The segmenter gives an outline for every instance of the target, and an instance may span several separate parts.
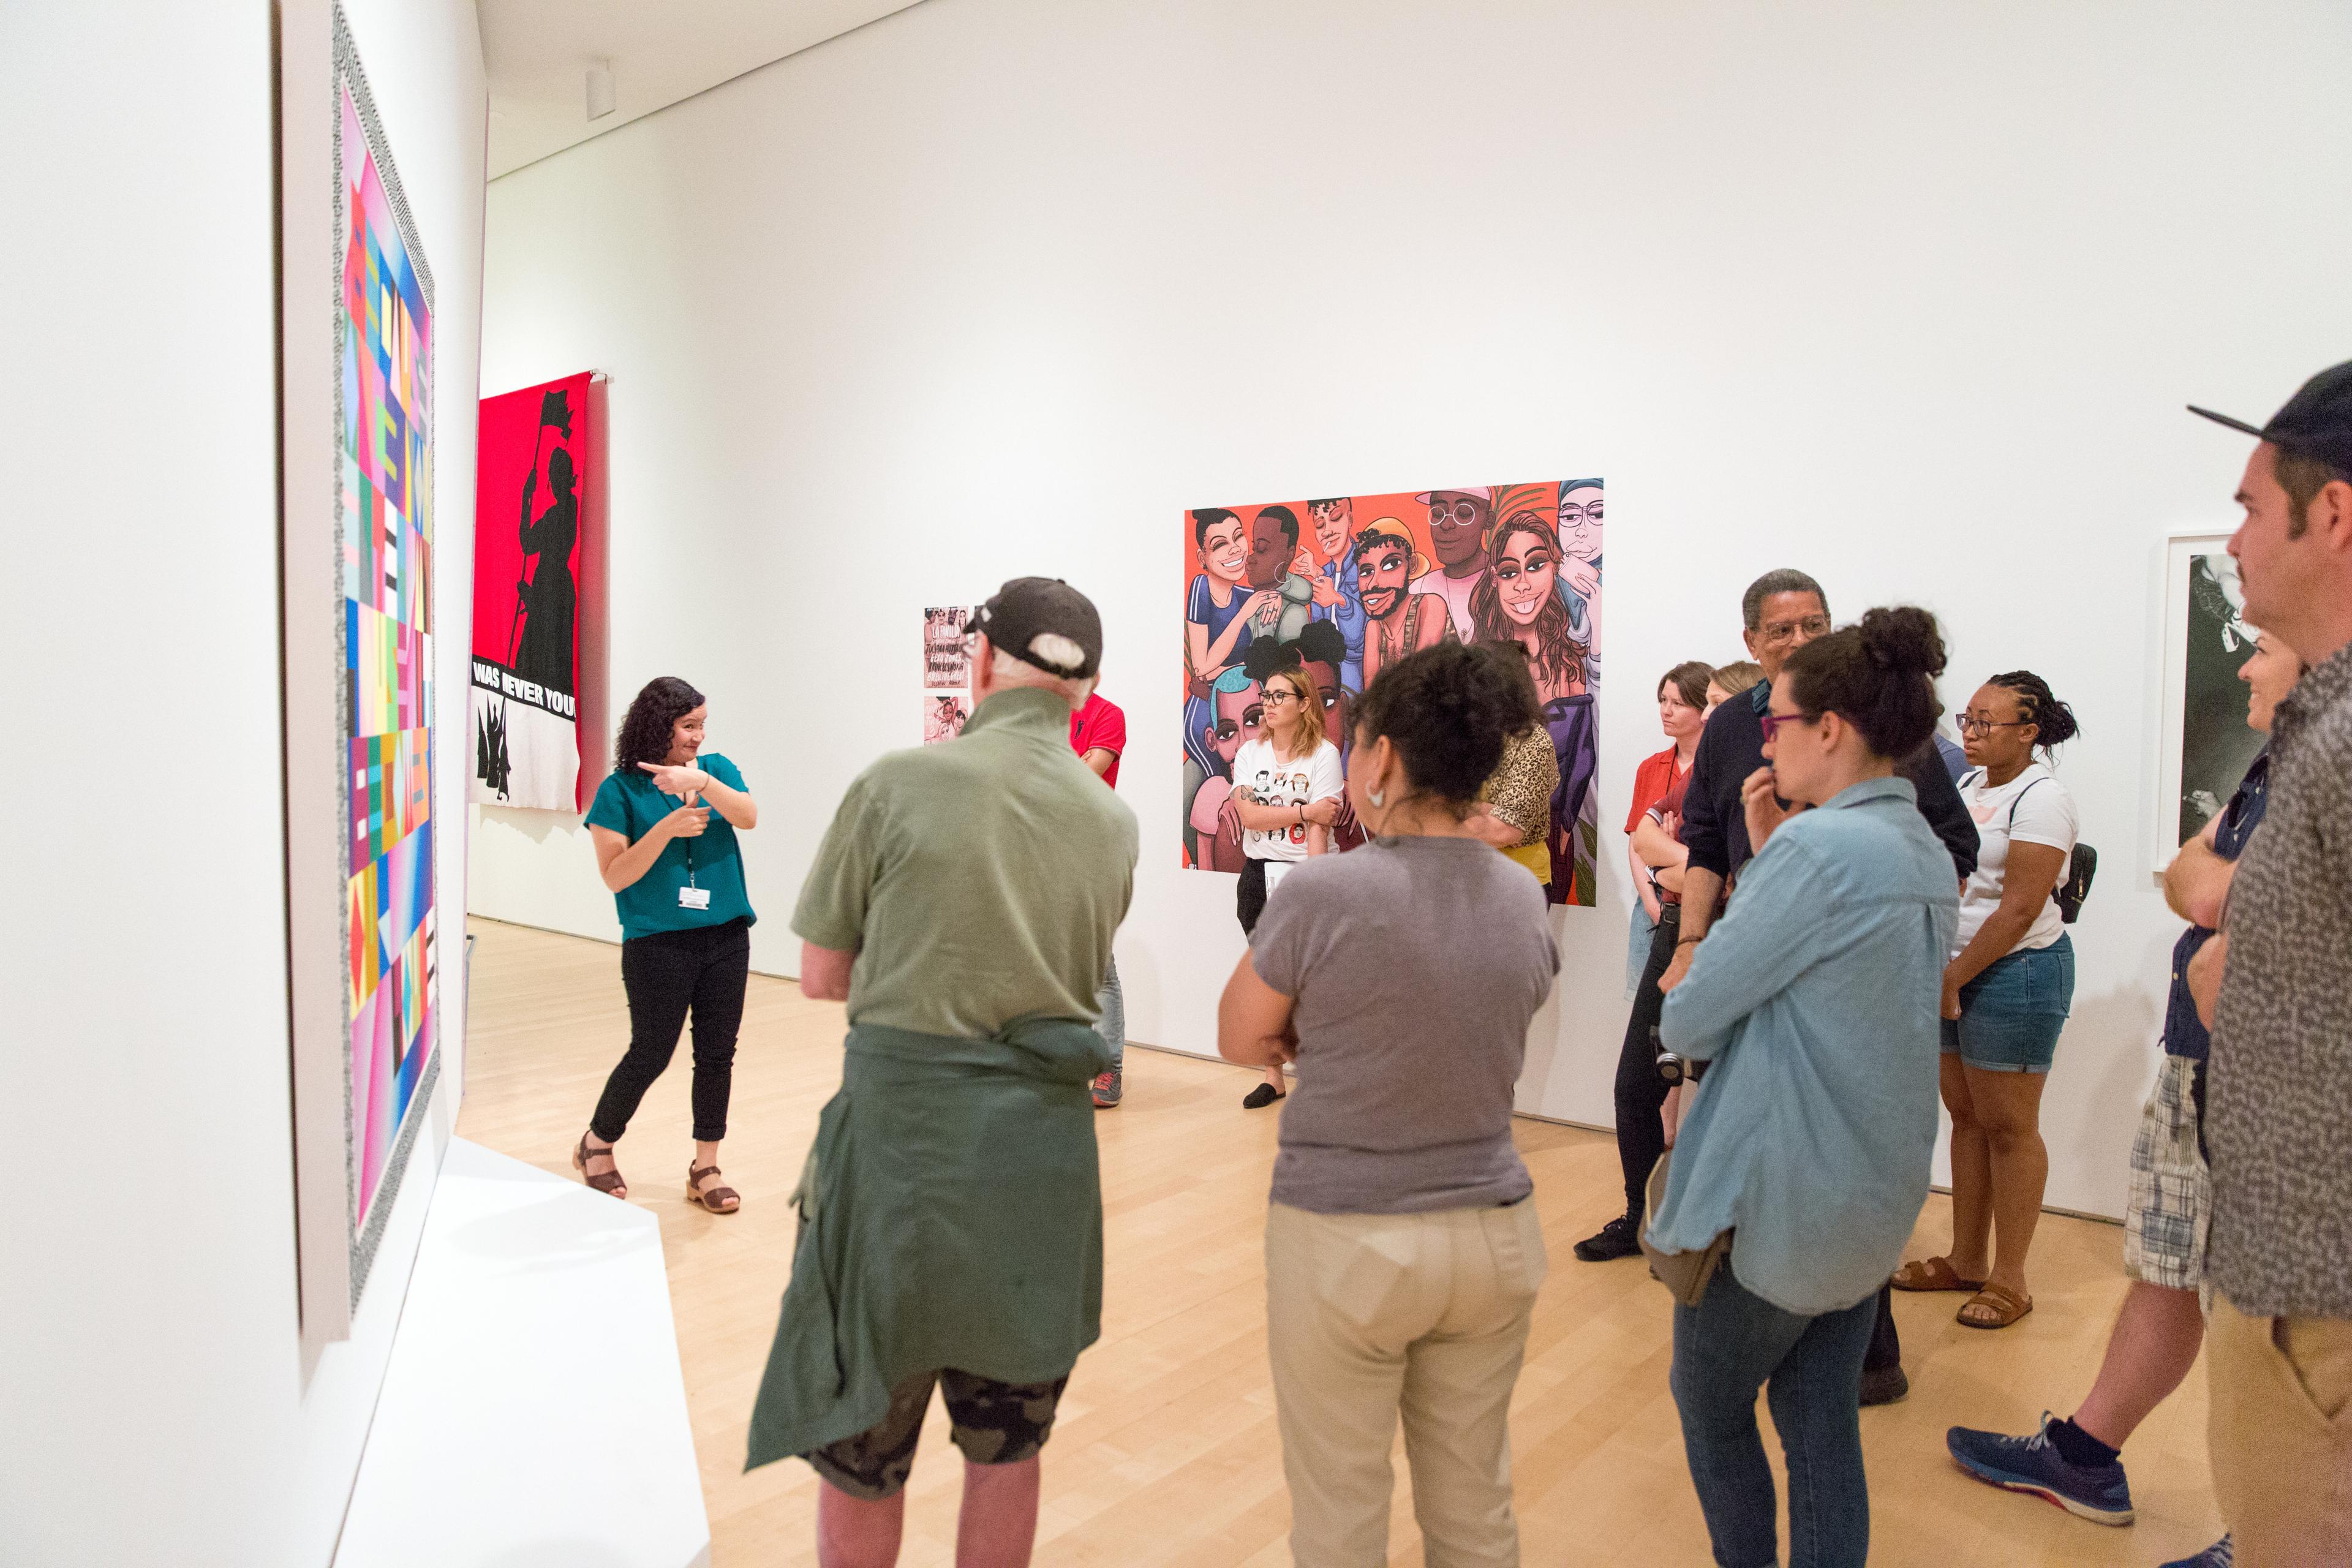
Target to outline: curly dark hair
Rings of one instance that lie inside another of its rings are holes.
[[[651,679],[634,699],[615,735],[614,773],[637,776],[640,763],[662,764],[667,761],[677,720],[705,703],[705,696],[681,679],[666,676]]]
[[[2036,745],[2051,748],[2078,735],[2080,726],[2070,706],[2055,697],[2046,681],[2033,672],[2020,669],[1993,676],[1986,683],[2010,691],[2019,703],[2021,721],[2037,726]]]
[[[1910,605],[1868,610],[1858,623],[1837,629],[1791,652],[1782,670],[1790,684],[1790,696],[1806,714],[1837,713],[1855,727],[1873,753],[1883,758],[1905,758],[1927,742],[1943,709],[1934,684],[1946,667],[1946,652],[1937,624],[1930,613]]]
[[[1507,741],[1541,721],[1525,658],[1492,647],[1447,641],[1384,666],[1356,706],[1356,745],[1360,749],[1385,736],[1399,752],[1413,792],[1433,795],[1457,812],[1465,810],[1501,761]]]

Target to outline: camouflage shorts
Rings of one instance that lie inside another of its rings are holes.
[[[933,1385],[938,1384],[951,1418],[951,1440],[971,1462],[986,1465],[1014,1464],[1036,1456],[1049,1436],[1067,1374],[1048,1384],[1008,1384],[950,1369],[914,1374],[894,1388],[888,1411],[873,1429],[803,1455],[825,1480],[854,1498],[877,1501],[898,1494],[908,1482]]]

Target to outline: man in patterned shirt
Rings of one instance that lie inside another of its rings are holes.
[[[2273,719],[2270,811],[2238,867],[2220,935],[2191,962],[2189,985],[2212,1021],[2207,1122],[2213,1193],[2207,1271],[2214,1291],[2208,1341],[2211,1393],[2209,1440],[2217,1494],[2242,1568],[2352,1563],[2352,362],[2317,374],[2263,427],[2192,410],[2261,437],[2236,496],[2246,515],[2228,548],[2240,563],[2247,620],[2279,637],[2311,667]]]

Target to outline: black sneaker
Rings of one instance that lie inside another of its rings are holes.
[[[1609,1222],[1597,1234],[1576,1244],[1572,1249],[1575,1258],[1588,1262],[1607,1261],[1640,1254],[1639,1233],[1642,1216],[1629,1213]]]
[[[1861,1377],[1859,1405],[1864,1407],[1894,1404],[1906,1396],[1909,1389],[1907,1376],[1898,1363],[1878,1368],[1865,1368]]]

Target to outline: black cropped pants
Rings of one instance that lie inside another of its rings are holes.
[[[667,1068],[690,1014],[693,1030],[692,1135],[697,1142],[718,1142],[725,1136],[733,1059],[748,983],[748,922],[740,919],[720,926],[649,934],[622,943],[622,970],[633,1031],[627,1052],[610,1075],[590,1125],[596,1136],[609,1142],[620,1140],[647,1089]]]

